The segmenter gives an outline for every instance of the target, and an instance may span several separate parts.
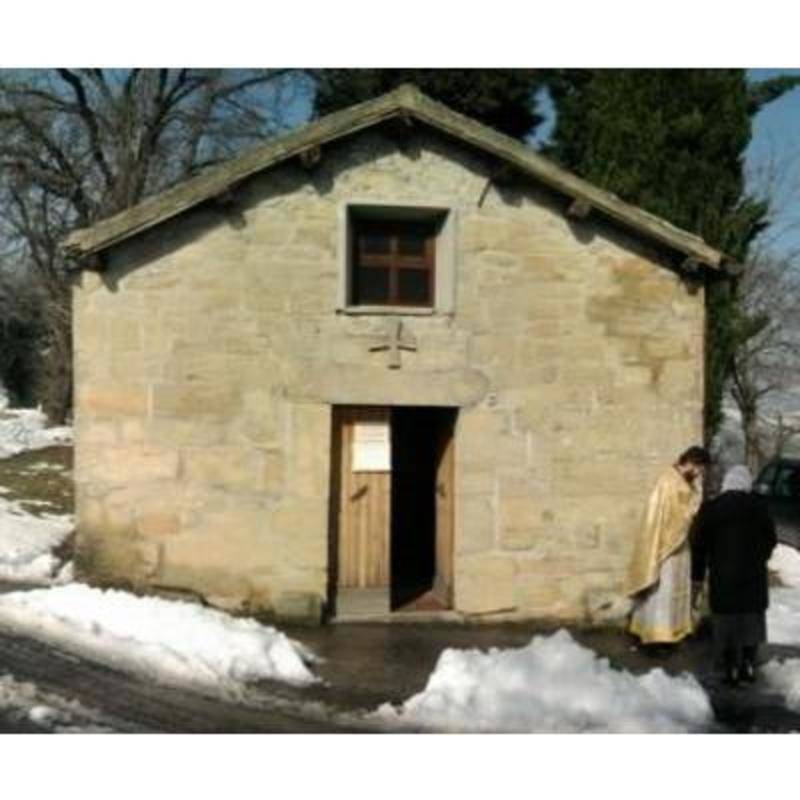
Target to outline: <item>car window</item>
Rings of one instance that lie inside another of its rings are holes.
[[[776,464],[770,464],[763,469],[759,475],[756,483],[754,486],[754,490],[758,493],[767,495],[772,493],[772,486],[777,470]]]
[[[783,467],[779,470],[775,484],[774,493],[776,497],[789,498],[800,498],[800,467]]]

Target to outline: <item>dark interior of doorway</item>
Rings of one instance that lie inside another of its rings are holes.
[[[433,590],[436,576],[437,496],[437,480],[440,460],[448,438],[453,436],[455,409],[424,407],[393,407],[392,414],[391,556],[391,610],[440,610],[447,607]]]

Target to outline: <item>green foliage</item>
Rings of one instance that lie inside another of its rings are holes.
[[[749,87],[744,69],[683,69],[679,70],[560,70],[555,73],[550,87],[557,111],[557,123],[547,153],[575,173],[635,204],[697,234],[735,260],[744,262],[751,241],[766,225],[767,203],[746,195],[742,163],[744,153],[752,134],[752,117],[759,108],[795,86],[799,80],[779,78]],[[722,395],[734,354],[758,328],[740,309],[734,286],[712,285],[709,289],[706,372],[706,437],[711,440],[720,422]]]
[[[749,91],[750,110],[753,114],[760,110],[762,106],[772,101],[777,99],[787,92],[800,85],[800,76],[790,76],[786,75],[769,79],[750,86]]]
[[[315,107],[316,114],[323,115],[390,91],[403,83],[411,82],[427,94],[454,109],[479,120],[511,136],[522,138],[532,132],[542,119],[535,109],[534,96],[543,85],[545,76],[539,71],[527,69],[330,69],[314,71],[317,87]]]

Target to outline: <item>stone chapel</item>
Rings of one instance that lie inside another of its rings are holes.
[[[97,585],[189,594],[221,608],[296,620],[399,617],[580,620],[611,604],[621,585],[647,494],[658,472],[703,435],[705,288],[732,268],[722,255],[699,239],[566,172],[528,147],[405,87],[310,123],[70,236],[65,246],[74,266],[75,432],[78,574]]]

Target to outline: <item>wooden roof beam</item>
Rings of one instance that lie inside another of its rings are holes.
[[[700,271],[702,265],[698,259],[688,255],[681,263],[680,269],[684,272],[690,274],[694,274]]]
[[[302,150],[301,150],[298,156],[300,163],[305,170],[310,170],[317,166],[320,162],[322,157],[322,149],[320,145],[314,145]]]
[[[573,199],[566,212],[568,217],[579,220],[584,220],[588,217],[592,210],[591,203],[582,198],[573,198]]]

